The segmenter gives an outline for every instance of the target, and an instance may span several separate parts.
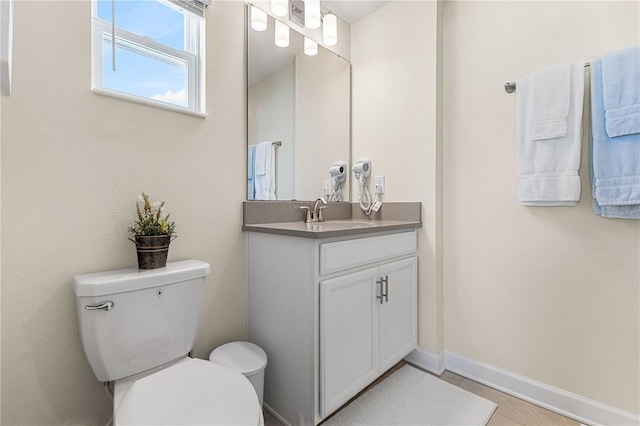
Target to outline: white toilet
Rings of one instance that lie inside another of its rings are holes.
[[[226,366],[188,357],[194,342],[202,305],[205,278],[210,270],[209,264],[195,260],[168,263],[164,268],[145,270],[134,268],[75,276],[73,280],[80,334],[86,357],[99,382],[114,382],[114,425],[170,424],[175,425],[199,424],[216,425],[260,425],[264,423],[262,412],[254,387],[244,375]]]

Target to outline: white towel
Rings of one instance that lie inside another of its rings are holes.
[[[575,206],[580,198],[581,187],[578,172],[580,164],[584,86],[584,62],[570,64],[571,71],[570,86],[570,103],[567,118],[567,131],[565,136],[551,139],[534,140],[534,103],[532,77],[525,77],[517,80],[518,134],[518,168],[520,179],[518,191],[520,204],[531,206]]]
[[[533,140],[543,140],[564,137],[567,133],[567,119],[569,112],[571,94],[570,96],[571,63],[554,66],[535,72],[531,75],[531,95],[533,99],[533,121],[532,136]]]
[[[255,174],[254,182],[255,190],[255,200],[276,200],[276,183],[275,152],[275,147],[270,140],[266,142],[262,142],[256,147],[255,168]]]
[[[268,165],[268,157],[270,150],[271,142],[267,141],[258,144],[256,148],[255,159],[255,166],[254,170],[256,176],[260,176],[265,175]]]

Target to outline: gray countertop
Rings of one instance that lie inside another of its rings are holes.
[[[250,224],[243,225],[243,231],[268,233],[307,238],[326,238],[392,231],[420,228],[423,225],[418,221],[383,220],[343,219],[345,220],[328,220],[324,222],[306,223],[301,221],[293,222]]]

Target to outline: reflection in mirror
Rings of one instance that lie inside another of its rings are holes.
[[[248,199],[313,200],[331,192],[332,183],[331,166],[339,161],[350,165],[350,62],[319,45],[316,56],[304,55],[304,36],[291,27],[288,47],[275,46],[275,18],[268,16],[266,31],[257,31],[248,26]],[[345,182],[332,182],[342,187],[341,201],[349,201],[349,172],[347,168]],[[326,186],[329,192],[325,194],[323,190]]]

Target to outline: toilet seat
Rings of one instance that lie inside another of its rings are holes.
[[[248,379],[240,373],[225,366],[198,359],[189,359],[138,380],[129,387],[117,408],[114,418],[114,425],[141,425],[145,424],[164,425],[168,424],[192,425],[196,424],[219,425],[257,425],[263,423],[262,414],[255,391]]]

